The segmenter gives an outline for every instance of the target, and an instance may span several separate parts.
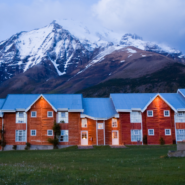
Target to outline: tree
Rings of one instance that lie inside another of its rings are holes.
[[[1,142],[0,142],[2,149],[3,152],[5,145],[6,147],[6,143],[4,137],[5,132],[4,128],[4,124],[2,130],[0,130],[1,138]]]
[[[61,131],[60,126],[60,125],[55,122],[54,123],[54,124],[52,128],[52,129],[54,133],[54,139],[50,138],[48,138],[48,142],[52,144],[54,149],[58,149],[58,146],[57,146],[59,143],[60,129]]]

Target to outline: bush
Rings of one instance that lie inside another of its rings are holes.
[[[17,149],[17,145],[13,145],[12,149],[15,150]]]
[[[31,146],[31,145],[28,141],[26,144],[25,150],[29,150]]]
[[[165,139],[164,141],[163,137],[160,137],[160,141],[159,139],[160,145],[164,145],[165,143]]]
[[[143,144],[147,145],[147,135],[144,135],[143,138]]]
[[[57,145],[59,144],[59,140],[57,138],[55,139],[48,138],[48,142],[52,144],[54,149],[58,149],[58,146]]]

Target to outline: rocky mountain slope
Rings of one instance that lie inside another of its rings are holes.
[[[82,24],[71,20],[63,20],[60,26],[56,21],[43,28],[27,32],[23,32],[13,35],[10,39],[0,42],[0,96],[3,97],[8,93],[73,93],[92,86],[114,79],[133,79],[140,78],[147,75],[153,74],[167,67],[179,64],[183,66],[185,60],[185,56],[179,51],[171,48],[167,46],[145,41],[140,37],[134,34],[126,34],[122,36],[119,34],[103,28],[88,26]]]

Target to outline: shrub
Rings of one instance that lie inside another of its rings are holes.
[[[26,144],[25,150],[29,150],[31,146],[31,145],[28,141]]]
[[[143,142],[146,146],[147,142],[147,135],[144,135],[143,138]]]
[[[15,150],[17,149],[17,145],[13,145],[12,149]]]
[[[164,141],[163,137],[160,137],[159,141],[160,143],[160,145],[164,145],[165,143],[165,139]]]
[[[57,145],[59,144],[59,140],[57,138],[55,139],[48,138],[48,142],[52,144],[54,149],[58,149],[58,146]]]
[[[59,122],[61,123],[65,123],[65,121],[63,120],[61,121]]]

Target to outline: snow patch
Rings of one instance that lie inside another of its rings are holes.
[[[6,45],[5,52],[6,52],[11,48],[14,43],[11,44],[7,46]]]
[[[127,57],[129,58],[133,55],[132,54]]]
[[[128,53],[134,53],[132,54],[137,53],[137,51],[130,48],[127,48]]]
[[[125,61],[126,60],[122,60],[121,62],[120,60],[120,63],[124,63]]]

